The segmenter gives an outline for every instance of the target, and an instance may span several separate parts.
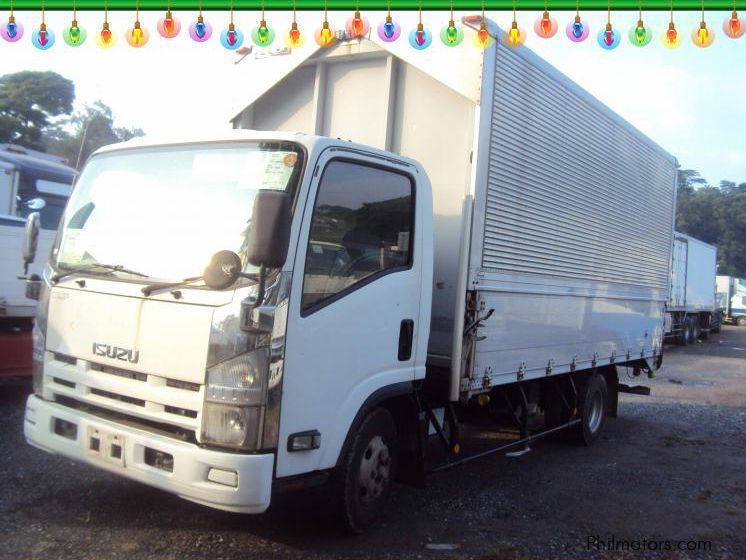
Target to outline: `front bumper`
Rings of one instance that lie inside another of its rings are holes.
[[[24,434],[28,443],[41,449],[87,463],[178,495],[188,500],[222,510],[245,513],[262,513],[270,505],[274,460],[274,454],[252,455],[241,455],[204,449],[190,443],[183,442],[106,420],[44,400],[34,394],[27,399],[24,423]],[[157,452],[162,457],[170,455],[172,459],[168,461],[171,471],[154,466],[152,458]]]

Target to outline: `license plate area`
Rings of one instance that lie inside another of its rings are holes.
[[[116,464],[123,467],[125,464],[125,440],[121,435],[94,427],[89,427],[87,441],[87,450],[89,454],[96,456],[108,462]]]

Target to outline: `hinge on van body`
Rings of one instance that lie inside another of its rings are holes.
[[[482,388],[486,390],[488,390],[492,387],[490,374],[492,369],[488,367],[485,371],[482,380]]]
[[[612,351],[609,362],[610,364],[614,364],[616,359],[616,351]]]
[[[597,369],[598,353],[596,352],[594,352],[591,364],[593,372],[594,370],[594,374]]]
[[[576,371],[577,365],[577,355],[574,355],[572,361],[570,365],[570,371],[572,372]]]
[[[520,381],[524,379],[526,371],[527,370],[525,362],[521,362],[519,369],[517,373],[517,380]]]
[[[554,359],[549,359],[548,363],[545,370],[545,374],[547,375],[551,375],[553,370],[554,363]]]

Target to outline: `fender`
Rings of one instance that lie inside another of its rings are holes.
[[[415,390],[415,381],[404,381],[385,386],[378,389],[368,396],[359,409],[350,425],[336,461],[335,465],[339,466],[342,459],[344,457],[358,427],[367,415],[380,404],[392,398],[414,394]]]

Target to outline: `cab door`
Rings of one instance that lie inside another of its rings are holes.
[[[319,159],[307,197],[295,260],[288,318],[277,469],[278,478],[334,466],[352,420],[367,398],[379,389],[423,377],[427,341],[418,340],[418,334],[427,334],[430,310],[430,271],[423,280],[423,252],[433,248],[423,246],[423,232],[430,219],[421,220],[416,205],[419,199],[417,170],[411,166],[343,150],[326,150]],[[320,448],[296,452],[288,449],[289,436],[305,432],[318,432]],[[430,201],[428,190],[419,203]]]

